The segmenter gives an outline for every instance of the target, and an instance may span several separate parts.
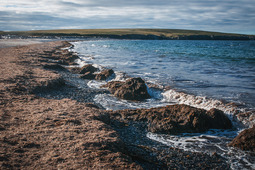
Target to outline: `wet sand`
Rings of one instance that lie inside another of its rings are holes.
[[[185,152],[174,148],[170,148],[164,145],[146,138],[145,124],[135,122],[125,125],[117,122],[110,124],[103,120],[107,117],[107,112],[102,109],[98,109],[93,100],[94,95],[101,93],[109,93],[108,91],[102,90],[93,90],[86,85],[86,80],[82,80],[76,75],[71,73],[66,69],[54,69],[44,66],[58,62],[47,58],[47,54],[55,52],[61,48],[71,46],[66,42],[51,42],[43,43],[39,42],[19,41],[19,46],[15,43],[10,43],[15,47],[1,48],[0,53],[1,60],[0,65],[0,163],[0,169],[169,169],[173,168],[180,169],[200,169],[204,168],[215,169],[229,169],[229,166],[224,159],[216,154],[212,155],[208,155],[200,153]],[[3,47],[10,46],[7,42]],[[25,43],[28,46],[21,46]]]

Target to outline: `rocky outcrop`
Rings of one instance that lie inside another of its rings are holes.
[[[235,138],[229,143],[229,146],[234,147],[236,147],[246,151],[251,151],[255,152],[255,125],[251,128],[247,129],[243,131]]]
[[[84,75],[79,76],[81,77],[80,78],[92,80],[94,79],[97,80],[105,80],[114,74],[114,71],[112,69],[108,69],[104,70],[97,74],[94,73],[99,70],[99,69],[95,67],[91,64],[89,64],[84,66],[83,66],[80,71],[79,73]],[[77,72],[77,68],[76,70],[73,71],[76,72]]]
[[[93,73],[99,70],[98,69],[98,68],[95,67],[91,64],[90,64],[83,66],[81,69],[80,74],[83,74],[88,72]]]
[[[75,63],[75,60],[79,58],[76,54],[67,50],[54,50],[50,51],[43,51],[45,52],[41,54],[41,57],[46,58],[57,60],[59,64],[66,65],[77,65],[77,63]]]
[[[196,108],[182,104],[183,105],[171,105],[163,107],[148,109],[125,110],[110,112],[111,119],[115,119],[127,121],[143,121],[147,122],[148,126],[148,131],[155,133],[173,134],[184,133],[195,133],[202,132],[206,131],[210,129],[228,129],[232,128],[232,123],[225,114],[221,111],[216,109],[212,109],[208,111],[201,109]]]
[[[131,78],[124,82],[118,81],[110,82],[103,87],[108,87],[110,91],[113,95],[122,99],[139,101],[150,98],[150,95],[148,94],[147,87],[144,81],[140,78]]]
[[[96,75],[95,79],[98,80],[105,80],[110,77],[110,76],[114,74],[114,71],[111,69],[107,69],[105,70],[104,70]]]

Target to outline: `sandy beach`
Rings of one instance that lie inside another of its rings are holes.
[[[129,123],[107,121],[109,112],[105,111],[102,107],[93,103],[93,98],[96,94],[105,93],[109,93],[109,91],[102,89],[95,90],[90,88],[86,85],[87,80],[80,79],[77,75],[70,72],[67,67],[58,64],[58,61],[47,58],[47,55],[61,55],[61,48],[71,46],[67,41],[46,42],[25,40],[9,41],[1,40],[0,45],[1,46],[0,53],[1,60],[0,65],[0,117],[0,169],[169,169],[173,168],[180,169],[228,169],[230,168],[225,159],[216,154],[209,155],[207,154],[187,152],[164,145],[146,138],[145,131],[145,125],[142,123]]]

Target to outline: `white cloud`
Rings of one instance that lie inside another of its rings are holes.
[[[174,0],[170,1],[160,0],[128,0],[67,0],[42,0],[38,1],[30,0],[3,0],[0,5],[0,11],[7,15],[0,15],[0,22],[5,24],[0,24],[0,30],[6,30],[10,24],[10,29],[16,29],[23,28],[30,29],[39,28],[43,21],[46,25],[50,20],[54,20],[56,24],[50,24],[44,26],[45,29],[63,28],[70,23],[74,26],[67,26],[74,28],[91,28],[95,27],[99,28],[103,28],[111,26],[115,28],[120,27],[151,27],[190,29],[203,29],[215,31],[224,31],[229,32],[234,31],[241,32],[245,30],[255,33],[255,12],[253,8],[255,5],[255,1],[251,0],[245,0],[241,1],[233,0],[224,1],[214,0],[203,1],[199,0]],[[25,22],[30,22],[34,22],[26,25]],[[80,23],[84,23],[81,21],[86,21],[86,25]],[[35,14],[36,20],[32,20]],[[15,22],[17,23],[15,27]]]

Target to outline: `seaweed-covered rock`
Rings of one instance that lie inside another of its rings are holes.
[[[105,70],[104,70],[96,75],[95,79],[98,80],[105,80],[110,77],[110,76],[114,74],[114,71],[111,69],[107,69]]]
[[[168,133],[172,134],[181,133],[191,133],[202,132],[206,131],[210,129],[227,129],[232,128],[232,124],[231,122],[225,114],[221,111],[216,109],[212,109],[208,111],[201,109],[185,105],[176,105],[172,106],[168,106],[164,108],[159,109],[158,112],[159,116],[158,114],[155,118],[150,117],[148,129],[149,131],[157,133]],[[157,112],[154,108],[153,112]]]
[[[140,78],[133,78],[129,79],[125,82],[115,81],[117,82],[110,82],[105,86],[109,88],[111,93],[115,95],[114,96],[124,99],[129,100],[134,100],[138,101],[150,98],[150,95],[148,94],[147,87],[144,81]]]
[[[95,67],[91,64],[90,64],[83,66],[81,69],[80,74],[83,74],[88,72],[93,73],[99,70],[98,69],[98,68]]]
[[[148,129],[150,132],[157,133],[173,134],[184,133],[191,133],[202,132],[206,131],[210,129],[228,129],[232,128],[232,123],[225,114],[221,111],[216,109],[212,109],[208,111],[201,109],[182,104],[181,105],[175,104],[177,105],[171,105],[163,107],[147,109],[126,110],[116,111],[109,114],[112,115],[112,119],[118,119],[128,121],[132,120],[135,121],[143,121],[148,123]]]
[[[83,79],[87,79],[91,80],[95,79],[95,74],[91,73],[92,72],[87,72],[85,73],[79,77]]]
[[[246,151],[251,151],[255,152],[255,125],[251,128],[247,129],[243,131],[229,143],[229,146],[236,147]]]

